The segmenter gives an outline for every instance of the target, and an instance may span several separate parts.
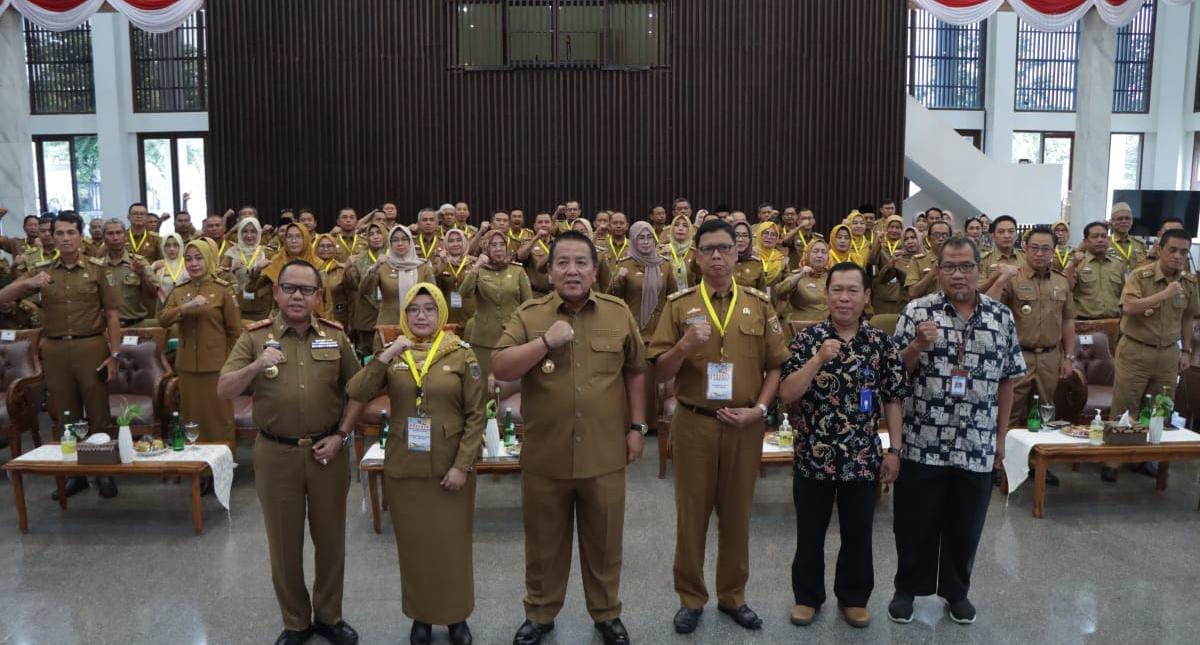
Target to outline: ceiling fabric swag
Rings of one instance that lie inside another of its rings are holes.
[[[914,0],[915,4],[944,22],[952,24],[967,24],[984,20],[1000,9],[1006,2],[1023,21],[1036,29],[1047,31],[1057,31],[1075,25],[1090,9],[1095,8],[1104,22],[1117,27],[1123,26],[1132,21],[1142,6],[1142,0]],[[1159,0],[1167,4],[1178,5],[1189,4],[1195,0]]]
[[[63,31],[73,29],[87,21],[106,4],[106,0],[0,0],[0,13],[10,6],[26,19],[40,27],[54,31]],[[107,4],[124,16],[136,27],[145,31],[160,33],[174,30],[204,5],[202,0],[108,0]]]

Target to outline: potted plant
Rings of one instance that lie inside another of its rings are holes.
[[[1152,444],[1157,444],[1161,443],[1166,419],[1172,414],[1174,407],[1174,402],[1169,393],[1169,386],[1163,386],[1162,392],[1155,397],[1148,432],[1148,441]]]
[[[131,431],[130,423],[140,417],[141,409],[138,404],[128,404],[127,401],[120,415],[119,414],[116,421],[119,428],[118,443],[118,447],[122,463],[131,463],[134,458],[134,448]]]

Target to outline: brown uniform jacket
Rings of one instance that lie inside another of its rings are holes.
[[[912,256],[908,265],[904,281],[904,287],[906,291],[912,286],[918,283],[930,272],[935,272],[935,276],[928,290],[924,295],[941,290],[940,275],[937,275],[937,256],[930,251]]]
[[[484,393],[486,383],[473,353],[467,344],[460,341],[448,352],[441,350],[422,381],[424,411],[431,419],[431,443],[429,451],[408,451],[407,418],[416,416],[416,384],[402,353],[387,366],[376,358],[350,380],[347,389],[350,398],[366,403],[385,389],[390,401],[389,434],[385,449],[384,473],[390,477],[441,478],[453,467],[469,473],[479,457],[484,423]],[[415,361],[419,369],[424,363],[424,354],[418,354]]]
[[[346,384],[360,368],[353,347],[337,323],[314,316],[308,329],[302,338],[285,322],[281,314],[251,325],[242,333],[221,370],[225,374],[241,369],[256,360],[268,338],[280,342],[285,358],[279,365],[276,378],[269,378],[266,371],[259,373],[250,384],[253,394],[253,419],[256,426],[281,436],[300,437],[315,435],[328,430],[340,421],[344,408]]]
[[[1023,349],[1030,350],[1060,347],[1062,338],[1062,325],[1064,321],[1075,317],[1074,303],[1067,279],[1060,274],[1049,269],[1045,275],[1037,276],[1029,266],[1025,265],[1020,268],[1017,275],[1005,288],[1000,300],[1012,311],[1019,342]]]
[[[997,249],[993,249],[987,254],[982,256],[981,262],[979,283],[982,284],[1003,264],[1020,267],[1025,265],[1025,256],[1023,251],[1015,248],[1008,254],[1003,253]]]
[[[1128,300],[1145,298],[1165,289],[1170,282],[1176,280],[1181,281],[1183,288],[1181,294],[1138,315],[1124,314],[1121,319],[1120,329],[1122,334],[1140,343],[1160,348],[1171,346],[1180,341],[1180,330],[1184,316],[1193,317],[1200,315],[1200,296],[1197,292],[1197,277],[1193,274],[1182,274],[1172,279],[1164,275],[1159,263],[1138,268],[1129,276],[1121,295],[1122,304]]]
[[[743,261],[739,261],[736,265],[734,272],[734,279],[739,286],[751,288],[764,292],[767,288],[766,279],[761,260],[757,255],[752,255],[750,260]]]
[[[122,320],[147,318],[152,314],[145,305],[147,290],[157,290],[157,285],[152,272],[149,268],[149,262],[143,261],[144,271],[142,275],[138,275],[133,268],[133,258],[130,252],[126,251],[119,260],[114,261],[107,256],[101,258],[121,293],[122,301],[118,308],[118,315]]]
[[[875,267],[875,276],[871,285],[873,299],[893,303],[903,303],[909,300],[905,285],[907,278],[907,269],[911,261],[907,254],[901,254],[894,267],[889,266],[894,253],[883,238],[878,238],[881,242],[876,245],[871,256],[869,265]],[[903,252],[903,243],[898,241],[895,252]]]
[[[549,255],[549,243],[541,241],[535,241],[532,245],[528,256],[523,263],[532,290],[539,295],[544,295],[553,290],[550,284],[548,271]]]
[[[175,365],[178,370],[193,372],[219,372],[242,332],[239,311],[229,284],[223,280],[206,277],[197,282],[191,279],[170,292],[159,317],[159,325],[167,327],[179,322],[179,344],[176,354]],[[201,295],[208,301],[202,310],[183,314],[182,305]]]
[[[161,258],[161,241],[158,234],[147,229],[139,235],[135,235],[132,231],[126,231],[127,253],[139,255],[145,260],[147,264],[151,264]]]
[[[1109,254],[1098,257],[1091,253],[1087,253],[1085,258],[1075,269],[1075,284],[1073,290],[1073,297],[1077,315],[1081,318],[1090,319],[1119,318],[1121,314],[1120,298],[1125,282],[1125,263]]]
[[[609,293],[623,300],[636,320],[641,309],[644,272],[644,267],[633,258],[627,256],[617,263],[617,272],[609,285]],[[671,264],[669,260],[658,264],[662,282],[654,312],[646,324],[639,329],[644,338],[649,338],[655,330],[663,308],[669,295],[677,290],[674,276],[671,270]],[[625,269],[627,273],[623,279],[619,274],[621,269]]]
[[[624,378],[626,372],[639,373],[645,371],[645,347],[632,314],[620,299],[592,291],[580,311],[572,313],[558,294],[554,293],[525,302],[508,321],[498,345],[500,349],[523,344],[541,337],[558,319],[570,323],[574,331],[574,340],[548,354],[547,359],[524,375],[521,382],[524,441],[521,457],[522,470],[557,479],[597,477],[624,468],[626,464],[626,435],[630,418]]]
[[[1148,254],[1148,246],[1144,240],[1130,234],[1124,242],[1118,242],[1115,237],[1110,235],[1110,247],[1108,253],[1125,265],[1124,271],[1128,274],[1143,263],[1145,258]]]
[[[448,322],[459,325],[461,329],[474,314],[475,308],[474,298],[465,297],[462,293],[462,284],[477,258],[465,254],[458,262],[454,262],[449,259],[437,258],[434,264],[434,270],[436,274],[437,285],[442,291],[445,296],[448,312]],[[451,294],[457,292],[460,306],[456,308]]]
[[[43,332],[46,337],[79,336],[94,335],[104,332],[106,328],[105,309],[118,309],[121,302],[121,295],[116,281],[105,267],[105,262],[97,258],[86,258],[81,254],[74,266],[67,268],[60,259],[39,263],[34,271],[48,271],[53,281],[40,290],[43,313]]]
[[[476,306],[473,326],[469,340],[472,344],[487,348],[496,348],[511,314],[524,302],[530,299],[532,294],[527,275],[519,264],[508,264],[498,270],[485,266],[478,269],[469,269],[461,284],[461,291],[464,296],[473,298]]]
[[[404,294],[399,294],[399,280],[397,274],[386,264],[374,271],[368,270],[361,276],[358,288],[360,292],[366,292],[378,300],[378,311],[376,318],[376,325],[393,325],[399,323],[401,313],[399,300]],[[417,266],[414,283],[425,282],[435,283],[434,271],[428,261]]]
[[[374,265],[378,257],[378,253],[387,253],[382,249],[372,257],[373,252],[366,251],[352,258],[347,268],[347,279],[357,282],[360,288],[356,289],[354,304],[351,310],[350,330],[359,331],[371,331],[375,328],[379,312],[380,298],[377,297],[381,290],[364,291],[361,287],[363,282],[363,277],[367,274],[370,267]]]

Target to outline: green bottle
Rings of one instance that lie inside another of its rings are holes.
[[[1040,431],[1042,425],[1040,415],[1040,398],[1035,392],[1027,420],[1027,429],[1031,432],[1036,432]]]
[[[388,412],[382,411],[380,417],[380,439],[379,444],[381,449],[385,449],[390,429],[388,419]]]
[[[505,408],[504,435],[504,446],[511,446],[515,441],[515,426],[512,417],[512,412],[511,408]]]
[[[185,442],[184,433],[178,412],[174,412],[173,417],[171,437],[172,450],[176,452],[185,450]]]
[[[1144,402],[1139,415],[1139,423],[1144,426],[1148,426],[1151,418],[1153,416],[1154,404],[1151,395],[1147,393],[1144,397]]]

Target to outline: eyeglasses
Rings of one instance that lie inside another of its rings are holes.
[[[696,249],[701,255],[710,256],[716,253],[722,254],[727,254],[733,251],[735,245],[726,243],[725,244],[705,245],[700,246]]]
[[[298,290],[304,297],[309,297],[313,295],[318,291],[319,287],[310,285],[300,285],[289,283],[280,283],[279,287],[285,295],[294,295]]]
[[[933,238],[946,239],[949,237],[949,233],[945,232],[931,232],[929,233],[929,237]]]
[[[436,306],[428,306],[426,307],[408,307],[405,311],[407,315],[415,317],[423,314],[427,317],[437,317],[438,313],[438,310]]]
[[[1053,249],[1053,247],[1045,245],[1038,245],[1026,244],[1026,251],[1030,253],[1045,254],[1051,252]]]
[[[737,234],[736,232],[736,239],[748,239],[751,237],[749,233],[742,232],[738,232]]]
[[[976,263],[970,262],[966,262],[959,264],[943,264],[939,266],[939,269],[942,274],[949,275],[953,275],[956,271],[964,274],[968,274],[976,270],[978,266]]]

